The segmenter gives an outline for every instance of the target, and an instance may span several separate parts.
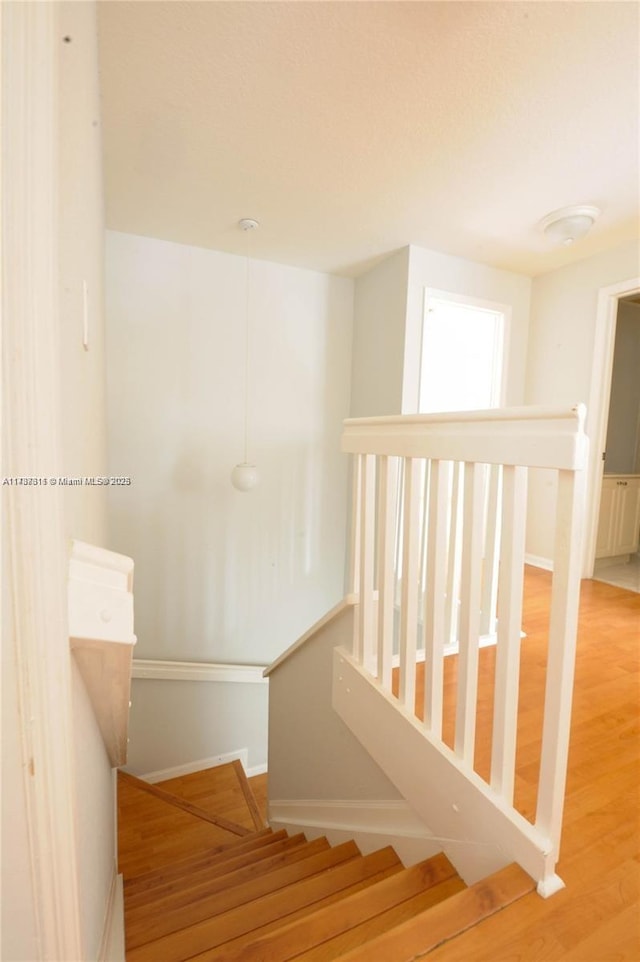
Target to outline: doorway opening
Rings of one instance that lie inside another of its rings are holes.
[[[612,392],[619,312],[622,305],[637,302],[640,292],[640,277],[600,290],[595,335],[591,393],[588,408],[589,431],[591,442],[583,571],[584,577],[610,581],[616,578],[617,563],[640,565],[637,556],[640,521],[640,466],[637,462],[637,423],[622,430],[630,436],[627,456],[621,454],[620,441],[621,415],[615,416],[616,410],[625,411],[625,405],[619,406],[617,396],[618,388]],[[635,572],[625,566],[618,574],[620,586],[638,591]],[[638,382],[632,371],[626,393]],[[634,348],[624,344],[617,352],[619,356]],[[614,416],[615,422],[608,442],[610,414]],[[623,357],[623,369],[627,358]]]

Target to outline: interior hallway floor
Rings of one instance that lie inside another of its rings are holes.
[[[613,565],[607,564],[607,559],[596,561],[594,570],[593,579],[604,583],[640,593],[640,555],[636,554],[632,556],[629,562]]]

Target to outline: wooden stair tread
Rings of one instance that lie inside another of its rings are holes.
[[[325,837],[319,837],[279,856],[286,860],[265,873],[260,873],[257,865],[250,866],[250,872],[242,869],[240,879],[234,879],[227,874],[200,891],[189,888],[182,894],[186,897],[176,905],[163,899],[145,906],[145,910],[136,914],[125,911],[126,925],[126,946],[131,948],[149,941],[149,934],[153,933],[154,938],[179,930],[207,918],[211,918],[239,905],[243,905],[331,867],[359,854],[355,843],[346,843],[343,848],[331,849]]]
[[[127,962],[244,962],[382,962],[411,962],[535,889],[534,882],[515,864],[467,889],[443,854],[405,870],[392,847],[362,857],[353,841],[331,848],[324,837],[309,843],[302,835],[292,836],[266,828],[259,806],[239,762],[151,786],[132,776],[119,777],[118,807],[122,817],[119,839],[120,870],[125,874],[125,922]]]
[[[439,883],[356,926],[296,956],[296,962],[330,962],[341,958],[347,952],[369,941],[412,918],[417,914],[425,911],[466,888],[464,882],[456,875]]]
[[[211,816],[220,817],[244,827],[247,832],[253,832],[265,827],[263,821],[255,824],[253,816],[239,782],[234,786],[224,791],[212,794],[205,789],[201,791],[185,790],[181,784],[174,786],[173,781],[168,783],[159,782],[153,786],[159,790],[167,792],[187,805],[192,805],[204,813]]]
[[[232,817],[231,813],[235,814],[235,820],[253,830],[259,830],[265,827],[265,822],[241,763],[237,760],[227,764],[176,777],[157,783],[158,787],[195,805],[211,814]]]
[[[338,895],[353,885],[374,879],[383,872],[396,872],[403,869],[393,848],[389,847],[366,856],[350,857],[344,863],[265,895],[251,902],[250,911],[246,904],[239,905],[219,915],[127,951],[127,962],[181,962],[203,952],[212,957],[211,950],[235,938],[287,917],[300,909],[307,909],[327,896]],[[337,852],[343,846],[337,846],[330,851]],[[354,843],[343,843],[348,847]]]
[[[279,929],[284,925],[304,918],[321,909],[340,902],[341,900],[366,889],[395,874],[400,870],[394,866],[360,879],[337,891],[330,892],[315,901],[297,908],[283,919],[278,917],[244,933],[234,937],[219,945],[193,957],[188,962],[226,962],[229,951],[236,951],[239,946],[251,944],[258,939]]]
[[[245,826],[208,811],[175,794],[171,793],[165,788],[144,781],[124,771],[119,771],[117,780],[127,783],[131,786],[150,795],[167,804],[178,808],[193,816],[239,836],[250,834],[252,830]]]
[[[341,957],[341,962],[371,962],[375,959],[392,959],[396,962],[410,962],[418,956],[423,955],[532,891],[536,887],[534,882],[517,864],[512,864],[414,917],[401,925],[354,949]]]
[[[390,911],[422,894],[424,908],[465,887],[445,855],[439,855],[397,873],[359,892],[306,916],[302,919],[282,926],[276,931],[260,938],[249,944],[240,945],[233,949],[228,945],[224,962],[284,962],[355,929],[361,930],[361,941],[368,922],[377,922]],[[445,889],[440,888],[441,884],[453,878],[454,884]],[[379,927],[372,932],[377,935],[386,929]],[[347,947],[359,944],[357,939]],[[399,917],[404,921],[406,915]]]
[[[129,781],[118,776],[118,816],[119,820],[118,847],[118,857],[119,869],[126,880],[165,866],[177,860],[196,855],[212,848],[218,848],[239,841],[238,834],[230,832],[209,821],[203,820],[139,788],[134,780]],[[255,833],[247,831],[246,836]]]
[[[180,904],[179,897],[188,891],[193,892],[201,886],[232,885],[245,873],[247,878],[270,870],[277,864],[280,856],[286,856],[303,847],[306,843],[306,837],[302,834],[275,841],[271,844],[252,849],[237,856],[211,865],[195,865],[192,870],[147,889],[127,894],[126,911],[150,906],[150,904],[159,905],[160,900],[175,898],[174,904]],[[325,839],[325,847],[329,846]]]
[[[286,830],[274,831],[267,829],[239,841],[228,842],[201,851],[195,855],[176,860],[170,864],[130,878],[125,880],[125,892],[128,896],[166,883],[172,880],[189,874],[191,870],[217,865],[251,852],[257,854],[258,850],[288,838]]]

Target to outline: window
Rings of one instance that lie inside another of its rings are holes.
[[[426,291],[422,342],[419,410],[423,413],[485,409],[499,406],[503,401],[503,373],[506,307],[443,292]]]

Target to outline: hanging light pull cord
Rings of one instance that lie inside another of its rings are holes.
[[[249,339],[250,297],[250,265],[249,252],[250,248],[249,239],[250,227],[245,227],[246,241],[246,281],[245,285],[246,293],[245,316],[245,376],[244,421],[244,464],[248,463],[248,421],[249,399],[249,370],[250,358]]]

